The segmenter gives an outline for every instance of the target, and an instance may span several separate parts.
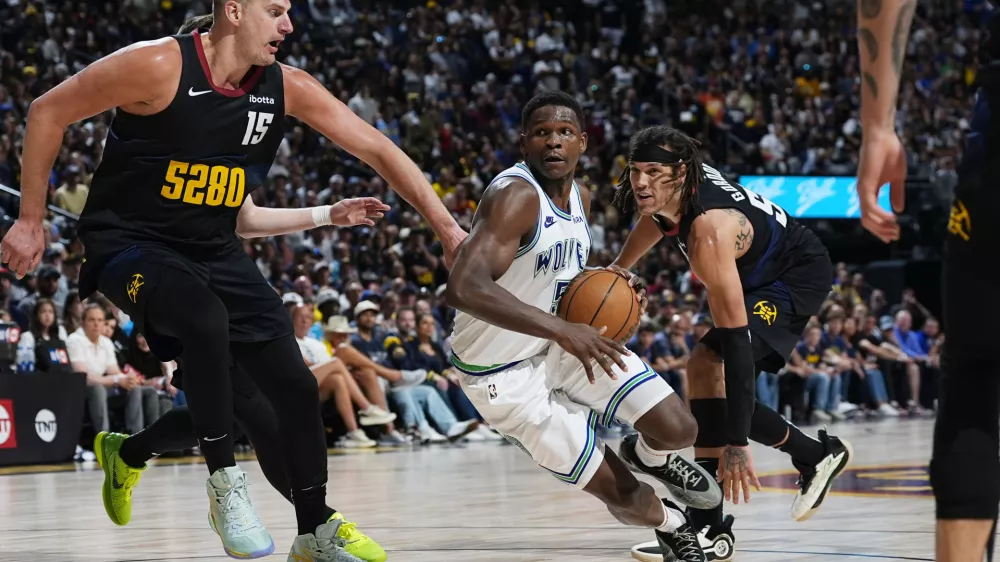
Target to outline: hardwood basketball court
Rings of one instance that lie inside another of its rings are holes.
[[[516,447],[489,443],[345,452],[331,451],[328,500],[386,548],[391,562],[462,562],[628,561],[631,545],[653,539],[652,531],[624,527],[611,517],[600,502],[557,481]],[[830,430],[852,441],[857,456],[850,470],[838,480],[834,493],[810,522],[796,523],[788,516],[795,479],[786,456],[757,446],[754,461],[766,490],[753,496],[751,504],[726,508],[736,516],[737,561],[844,560],[933,560],[933,507],[926,472],[933,421],[901,419],[867,423],[840,423]],[[147,562],[229,560],[207,522],[206,467],[193,459],[159,459],[146,471],[135,493],[132,524],[119,528],[106,519],[101,500],[102,473],[95,463],[0,469],[0,562],[122,561]],[[292,507],[268,485],[254,460],[243,458],[238,462],[250,473],[250,492],[258,513],[276,541],[276,553],[266,560],[284,560],[296,531]]]

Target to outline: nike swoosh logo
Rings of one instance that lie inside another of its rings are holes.
[[[193,87],[189,89],[188,96],[194,97],[206,94],[211,93],[212,90],[198,91],[194,91]]]

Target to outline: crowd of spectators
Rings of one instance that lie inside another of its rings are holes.
[[[310,72],[357,114],[390,138],[415,160],[462,226],[470,225],[480,194],[495,174],[517,161],[520,108],[538,89],[557,88],[572,92],[583,102],[590,142],[579,169],[580,182],[593,191],[591,265],[610,264],[627,234],[632,214],[612,205],[612,185],[624,167],[626,139],[641,126],[666,122],[701,140],[705,161],[728,173],[852,174],[857,161],[859,83],[853,4],[832,1],[680,2],[615,0],[362,2],[349,0],[298,0],[291,4],[296,31],[282,44],[279,60]],[[293,119],[286,120],[286,135],[264,186],[252,195],[259,206],[292,207],[326,204],[348,196],[373,195],[394,207],[376,226],[351,229],[322,228],[298,234],[243,242],[265,276],[285,298],[304,354],[321,383],[332,423],[345,446],[372,446],[374,439],[402,442],[496,437],[481,425],[447,369],[448,337],[453,313],[442,301],[447,275],[438,244],[417,215],[366,166]],[[171,367],[156,363],[126,318],[105,300],[81,303],[75,287],[83,252],[71,217],[82,210],[113,114],[109,111],[70,127],[50,178],[49,204],[64,210],[49,217],[44,265],[23,281],[0,272],[2,313],[25,329],[21,370],[67,369],[88,373],[90,424],[99,429],[115,422],[130,432],[149,423],[184,396],[169,384]],[[759,393],[795,420],[828,421],[859,413],[921,415],[932,409],[940,339],[935,320],[910,296],[891,308],[881,293],[840,268],[829,304],[806,335],[788,371],[761,376]],[[120,3],[1,0],[0,5],[0,185],[18,186],[25,119],[30,101],[98,58],[132,42],[172,34],[185,18],[210,11],[209,0],[126,0]],[[897,121],[914,168],[951,185],[956,152],[968,127],[965,111],[979,46],[982,2],[921,1],[910,40]],[[652,284],[648,315],[631,345],[685,393],[685,355],[710,324],[701,288],[679,253],[664,243],[639,265]],[[17,198],[0,194],[0,208],[16,217]]]

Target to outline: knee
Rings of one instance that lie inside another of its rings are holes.
[[[671,450],[680,450],[694,445],[698,435],[698,424],[691,412],[683,403],[678,395],[674,394],[662,401],[643,417],[637,425],[644,436],[655,441],[661,446]]]
[[[930,464],[930,481],[937,503],[937,518],[945,520],[964,519],[997,519],[1000,500],[1000,461],[997,456],[998,450],[996,427],[988,431],[982,428],[967,428],[953,432],[954,438],[947,443],[936,443],[934,457]],[[939,426],[938,433],[943,433]]]

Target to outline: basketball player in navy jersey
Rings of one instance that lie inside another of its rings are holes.
[[[1000,287],[988,256],[994,255],[1000,239],[1000,228],[994,212],[1000,209],[1000,191],[996,185],[1000,172],[1000,121],[992,114],[1000,105],[1000,19],[991,14],[988,39],[980,50],[981,64],[976,76],[976,94],[946,235],[942,277],[943,324],[948,337],[942,355],[942,376],[930,467],[930,480],[936,501],[936,560],[943,562],[977,562],[992,558],[1000,492],[1000,368],[992,332],[983,328],[982,320],[1000,313]],[[896,105],[906,46],[917,0],[858,0],[858,39],[863,80],[861,116],[863,136],[857,186],[862,212],[862,225],[884,242],[899,240],[900,230],[895,216],[877,206],[879,188],[889,182],[892,207],[897,213],[903,210],[907,163],[905,151],[895,129]]]
[[[760,490],[749,449],[749,439],[787,453],[800,473],[799,491],[792,505],[792,517],[800,522],[810,517],[821,504],[835,477],[850,463],[850,444],[821,430],[816,441],[755,399],[755,378],[760,371],[777,372],[783,367],[811,317],[817,313],[832,284],[832,265],[826,249],[813,233],[787,215],[783,209],[724,177],[718,171],[702,163],[696,142],[677,130],[658,125],[639,132],[631,140],[629,167],[623,174],[618,201],[634,201],[640,217],[612,267],[635,284],[637,278],[627,271],[663,238],[672,239],[688,260],[692,271],[705,286],[715,326],[695,345],[687,364],[691,410],[700,427],[695,445],[696,460],[711,474],[718,474],[726,500],[749,502],[751,486]],[[709,560],[729,560],[735,551],[730,518],[724,518],[721,505],[712,509],[688,508],[688,515]],[[655,468],[644,463],[642,452],[651,448],[641,435],[624,438],[620,455],[632,468],[655,476]],[[638,545],[632,554],[653,561],[660,552],[654,543]]]
[[[48,176],[67,125],[111,109],[118,109],[78,228],[87,252],[81,276],[81,296],[99,290],[132,317],[158,357],[165,361],[181,355],[185,364],[185,391],[211,477],[208,482],[212,523],[230,556],[248,558],[267,555],[275,549],[271,538],[255,514],[247,492],[247,475],[236,466],[233,454],[232,388],[227,360],[230,354],[268,397],[279,420],[299,531],[290,555],[322,561],[353,559],[338,545],[358,542],[326,507],[326,454],[315,379],[304,364],[282,303],[241,247],[238,237],[262,237],[327,225],[371,224],[388,208],[374,199],[345,200],[335,205],[303,209],[259,209],[248,196],[263,183],[283,135],[284,116],[295,116],[370,165],[426,218],[443,243],[448,262],[464,235],[418,169],[392,142],[362,121],[305,72],[274,62],[279,43],[292,31],[289,0],[214,0],[212,30],[137,43],[103,58],[33,102],[29,113],[24,147],[21,215],[0,245],[1,261],[22,276],[38,264],[43,250],[42,222]],[[124,464],[116,453],[121,442],[101,442],[102,465],[110,466],[105,499],[125,522],[130,514],[129,495],[141,472]]]

